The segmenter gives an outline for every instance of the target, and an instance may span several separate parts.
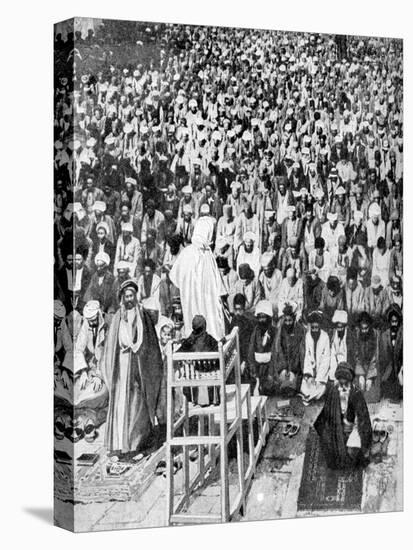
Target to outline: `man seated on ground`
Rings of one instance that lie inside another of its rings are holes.
[[[303,404],[308,405],[312,401],[320,399],[324,395],[328,379],[330,364],[330,343],[328,335],[321,327],[323,320],[322,312],[314,311],[308,317],[308,322],[309,328],[305,337],[305,350],[303,374],[303,378],[301,386],[301,393],[303,400]]]
[[[96,271],[92,276],[88,287],[85,293],[85,301],[96,300],[100,303],[103,314],[106,314],[112,304],[113,298],[112,289],[113,291],[114,278],[113,274],[109,271],[110,259],[108,254],[104,252],[99,252],[96,256],[94,260],[96,267]]]
[[[271,303],[266,300],[261,300],[257,305],[255,312],[257,323],[251,335],[250,340],[248,356],[248,369],[251,382],[251,393],[263,395],[268,395],[274,392],[275,386],[275,356],[274,352],[275,330],[272,323],[273,317],[273,312]]]
[[[367,405],[362,392],[353,384],[354,372],[347,362],[340,362],[337,367],[335,373],[335,383],[328,387],[323,408],[314,425],[319,436],[321,445],[328,467],[332,469],[353,468],[359,466],[363,467],[367,465],[372,438],[372,429]]]
[[[246,314],[245,307],[246,309],[246,297],[242,294],[235,294],[233,301],[233,314],[229,328],[229,333],[236,327],[238,327],[239,341],[239,351],[240,355],[241,371],[243,371],[248,357],[249,344],[249,340],[254,327],[254,322],[252,316]]]
[[[355,377],[354,382],[357,387],[362,391],[367,402],[378,402],[380,398],[380,388],[378,372],[378,344],[379,340],[377,331],[374,329],[372,317],[366,312],[362,312],[359,317],[358,323],[355,330],[355,344],[354,348],[355,362]]]
[[[303,283],[302,279],[299,279],[294,268],[289,268],[286,273],[286,277],[282,281],[280,287],[278,303],[278,312],[283,311],[286,303],[293,302],[298,305],[297,306],[296,316],[299,320],[302,316],[304,302],[303,289]]]
[[[402,399],[403,393],[403,325],[402,312],[400,308],[397,304],[393,304],[388,309],[387,314],[388,328],[383,332],[379,342],[379,360],[381,375],[381,389],[383,397],[398,400]]]
[[[261,256],[261,262],[262,272],[259,277],[260,282],[262,287],[265,299],[271,302],[274,314],[277,314],[277,310],[280,288],[282,280],[282,275],[280,270],[275,267],[274,257],[271,253],[267,252]]]
[[[275,365],[278,375],[279,388],[281,392],[286,395],[294,394],[300,389],[302,378],[305,348],[305,330],[301,322],[296,319],[296,311],[297,307],[295,303],[287,303],[281,313],[282,315],[278,324],[275,342]]]
[[[344,362],[349,363],[350,367],[354,370],[354,355],[353,351],[355,346],[353,331],[348,326],[348,313],[343,310],[336,310],[332,319],[333,330],[331,340],[330,366],[329,379],[333,381],[335,380],[335,372],[339,363]]]
[[[241,264],[238,270],[239,274],[239,278],[234,285],[232,295],[241,294],[246,298],[246,312],[253,315],[257,304],[263,295],[263,292],[261,284],[258,279],[254,276],[254,272],[248,264]],[[229,297],[229,306],[232,310],[232,296]]]

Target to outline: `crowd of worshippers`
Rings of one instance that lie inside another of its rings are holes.
[[[139,307],[152,318],[163,359],[168,340],[183,344],[186,350],[214,349],[219,338],[209,330],[210,311],[185,320],[181,291],[168,276],[184,250],[191,245],[196,226],[207,219],[212,231],[203,246],[212,252],[222,282],[219,299],[224,313],[225,333],[238,326],[243,378],[256,393],[299,393],[306,403],[321,398],[336,376],[337,366],[344,362],[351,366],[352,380],[368,401],[402,397],[403,229],[403,100],[401,44],[398,40],[348,37],[345,56],[338,54],[334,37],[325,35],[171,25],[164,28],[157,43],[161,49],[159,63],[140,64],[138,52],[127,66],[106,61],[92,73],[79,73],[82,64],[80,51],[72,50],[78,69],[73,76],[57,75],[55,102],[55,306],[56,382],[66,387],[74,380],[93,397],[104,385],[100,364],[105,354],[105,335],[121,306],[125,284],[133,287]],[[75,361],[75,374],[62,358],[72,349],[85,360]],[[165,423],[165,403],[154,412],[159,424]],[[159,384],[159,402],[165,399],[165,382]]]

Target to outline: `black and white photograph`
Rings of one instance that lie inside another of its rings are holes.
[[[53,214],[54,296],[54,524],[77,532],[395,511],[403,510],[403,248],[403,39],[395,38],[85,18],[74,18],[55,25],[54,32]]]

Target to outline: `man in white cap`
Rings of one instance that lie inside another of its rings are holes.
[[[369,218],[366,223],[367,235],[367,244],[371,251],[376,247],[379,237],[385,238],[386,234],[386,226],[385,222],[381,218],[381,210],[380,206],[376,203],[372,203],[369,208],[368,214]]]
[[[131,276],[134,277],[141,249],[138,239],[132,236],[133,232],[133,228],[132,224],[127,222],[122,224],[121,227],[122,232],[118,239],[116,249],[114,264],[114,274],[116,274],[119,262],[122,261],[128,262]]]
[[[278,306],[279,294],[282,281],[282,274],[280,270],[276,268],[273,253],[267,252],[261,256],[261,264],[262,272],[258,277],[264,292],[264,298],[272,304],[274,316],[276,315],[278,310]]]
[[[245,208],[238,217],[237,222],[234,243],[234,248],[236,252],[245,240],[245,236],[247,233],[252,236],[256,247],[258,247],[259,241],[260,230],[259,221],[257,216],[253,210],[252,205],[249,201],[245,206]]]
[[[112,268],[112,264],[115,254],[115,246],[108,238],[110,230],[108,224],[104,221],[102,221],[95,226],[95,230],[92,234],[92,240],[93,244],[92,251],[92,257],[94,257],[99,253],[104,253],[108,255],[110,260],[110,265]]]
[[[112,295],[114,279],[114,276],[109,269],[110,263],[110,259],[108,254],[104,252],[99,252],[94,259],[96,270],[92,276],[88,287],[85,293],[85,301],[87,302],[91,300],[98,301],[100,304],[101,309],[103,313],[107,314],[112,303],[113,295]]]
[[[113,220],[111,216],[105,214],[106,210],[106,203],[103,201],[95,201],[95,202],[92,208],[93,212],[91,216],[91,230],[90,235],[93,241],[96,239],[96,235],[97,227],[100,223],[104,223],[108,226],[108,231],[106,237],[113,245],[115,242],[115,225]]]
[[[182,208],[182,217],[178,217],[177,227],[176,230],[176,234],[181,236],[184,246],[188,246],[191,242],[193,231],[194,230],[193,211],[191,204],[184,204]]]
[[[278,177],[276,187],[277,185],[277,191],[275,195],[275,202],[276,220],[279,225],[282,225],[283,221],[288,217],[288,206],[293,205],[293,198],[290,190],[287,190],[285,178],[283,177]]]
[[[293,302],[297,305],[296,314],[297,320],[300,320],[302,316],[304,302],[303,289],[303,282],[301,278],[297,278],[296,272],[294,268],[289,268],[286,273],[286,277],[282,281],[280,287],[278,305],[278,312],[284,311],[285,304]]]
[[[249,231],[244,234],[243,243],[239,248],[238,254],[236,260],[237,268],[243,264],[248,264],[254,273],[254,277],[258,278],[260,270],[260,252],[258,247],[256,244],[257,235],[254,233]]]
[[[272,394],[275,389],[275,355],[274,351],[275,329],[272,322],[273,318],[273,311],[272,304],[267,300],[260,300],[255,309],[255,315],[257,323],[251,335],[247,361],[250,378],[251,389],[254,394],[267,395]]]
[[[331,340],[330,367],[329,374],[329,379],[334,382],[335,376],[337,365],[343,361],[348,363],[354,371],[355,365],[354,349],[355,347],[354,336],[352,331],[348,326],[348,313],[344,310],[336,310],[332,318],[333,330]]]
[[[345,230],[346,230],[350,222],[351,208],[348,200],[346,196],[346,191],[343,186],[340,185],[335,191],[335,195],[332,202],[331,211],[332,212],[337,214],[343,225]]]
[[[329,211],[329,207],[326,198],[326,196],[322,188],[316,190],[314,197],[315,197],[316,201],[313,206],[314,210],[314,215],[322,226],[327,220],[327,215]]]
[[[193,217],[195,214],[197,205],[195,200],[193,196],[193,190],[191,186],[187,185],[181,189],[182,197],[179,202],[178,215],[178,222],[183,216],[184,212],[183,210],[186,205],[187,207],[187,213],[190,206]]]
[[[235,218],[237,219],[243,210],[245,206],[245,200],[242,194],[241,195],[242,189],[242,185],[240,181],[235,180],[231,184],[231,193],[232,194],[228,195],[226,204],[232,207],[232,211]]]
[[[90,385],[94,393],[100,392],[103,386],[102,373],[101,369],[102,365],[107,328],[101,311],[99,302],[96,300],[89,300],[83,308],[83,321],[76,342],[74,350],[74,356],[75,372],[78,372],[76,365],[77,361],[81,365],[86,364],[87,368],[82,369],[79,379],[79,383],[75,385],[74,389],[81,392]],[[76,400],[78,405],[90,398],[89,392],[80,394]],[[81,360],[80,356],[83,356]]]
[[[340,236],[344,235],[344,228],[342,224],[338,222],[338,217],[337,213],[332,213],[330,211],[327,215],[327,221],[322,225],[322,229],[321,236],[325,242],[325,250],[331,253],[338,245],[338,240]]]
[[[314,310],[308,317],[308,329],[305,338],[305,351],[303,371],[303,378],[301,386],[301,392],[304,405],[309,405],[312,401],[320,399],[325,393],[329,375],[330,363],[330,343],[328,335],[321,327],[322,323],[322,313]]]

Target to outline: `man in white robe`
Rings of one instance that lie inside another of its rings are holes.
[[[310,314],[308,318],[309,329],[305,338],[305,351],[303,373],[303,378],[301,386],[301,392],[304,404],[307,405],[312,401],[320,399],[325,393],[329,374],[330,364],[330,343],[328,333],[321,329],[322,316],[321,312],[315,311]]]
[[[170,279],[180,292],[184,324],[185,336],[189,337],[192,331],[192,319],[197,315],[202,315],[206,320],[208,333],[217,340],[223,339],[225,332],[224,311],[221,297],[227,295],[216,261],[210,247],[214,230],[214,223],[211,217],[200,217],[195,224],[191,245],[184,248],[178,257],[170,272]]]
[[[158,340],[153,322],[148,313],[137,304],[138,284],[133,280],[127,280],[120,287],[121,306],[114,316],[107,335],[102,366],[102,372],[105,383],[109,391],[109,402],[104,445],[109,452],[114,452],[120,455],[139,451],[145,447],[152,431],[163,373],[163,363]]]

